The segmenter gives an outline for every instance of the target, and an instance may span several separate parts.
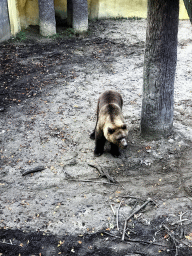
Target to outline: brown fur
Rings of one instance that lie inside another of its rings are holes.
[[[105,141],[108,140],[111,144],[111,153],[115,156],[119,156],[119,147],[125,147],[126,143],[126,139],[128,132],[126,124],[124,122],[122,111],[123,101],[121,96],[118,92],[112,91],[107,91],[100,95],[97,106],[97,118],[95,130],[93,132],[90,137],[95,140],[95,150],[94,152],[96,156],[100,156],[103,152]]]

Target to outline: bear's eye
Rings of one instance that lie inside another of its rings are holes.
[[[109,134],[113,134],[115,131],[115,129],[109,128],[108,127],[108,132]]]
[[[127,128],[126,124],[123,124],[122,127],[123,130],[127,129]]]

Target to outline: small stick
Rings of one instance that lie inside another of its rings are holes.
[[[122,198],[129,198],[138,199],[142,199],[140,198],[135,196],[127,195],[126,196],[122,196]]]
[[[182,226],[182,222],[187,221],[189,221],[189,219],[181,219],[181,220],[171,223],[171,225],[175,225],[180,223]]]
[[[1,244],[13,245],[12,241],[11,243],[8,243],[4,241],[2,241],[4,242],[0,241]]]
[[[116,214],[112,205],[112,203],[110,206],[113,212],[114,216],[116,216]]]
[[[182,219],[183,215],[187,213],[187,212],[182,213],[182,211],[179,216],[180,218],[181,223],[180,224],[181,228],[180,233],[180,238],[182,239],[184,235],[184,231],[182,225]]]
[[[88,165],[92,167],[97,169],[102,177],[106,177],[108,181],[115,183],[117,182],[114,178],[110,176],[107,170],[104,170],[100,167],[96,165],[88,163]]]
[[[166,229],[169,236],[170,236],[174,243],[176,248],[176,252],[175,256],[179,255],[177,254],[177,250],[176,241],[178,244],[182,244],[186,246],[187,248],[188,246],[188,245],[182,241],[177,240],[174,235],[175,234],[171,234],[171,232],[169,228],[164,224],[161,226],[165,228],[163,229]]]
[[[70,181],[81,182],[90,182],[104,184],[114,185],[118,185],[119,184],[115,184],[110,182],[101,181],[87,180],[77,179],[79,180],[75,179],[66,179]]]
[[[119,230],[119,222],[118,224],[119,211],[122,201],[121,201],[117,210],[116,218],[117,226],[117,230]]]
[[[126,239],[125,241],[127,242],[140,243],[152,245],[166,247],[168,246],[160,244],[159,243],[155,243],[147,241],[140,240]],[[118,239],[122,237],[118,236],[117,236],[104,231],[103,233],[107,235],[111,236],[115,238],[119,238]]]
[[[103,177],[104,174],[100,167],[97,165],[92,164],[88,163],[89,166],[94,168],[97,169],[101,176],[102,175]]]
[[[122,237],[122,241],[124,241],[125,237],[126,228],[127,224],[127,220],[125,220],[123,232]]]
[[[127,222],[136,214],[142,209],[150,202],[152,202],[154,201],[150,198],[148,198],[148,199],[139,209],[134,211],[125,221],[124,228],[122,236],[122,241],[124,241],[126,228]]]
[[[22,176],[24,176],[28,174],[41,171],[45,169],[45,167],[43,166],[39,166],[29,169],[26,170],[20,173],[22,173]]]
[[[133,234],[137,234],[138,233],[129,228],[126,228],[126,231],[129,231],[133,233]],[[125,235],[129,236],[128,235],[128,234],[125,233]]]
[[[167,231],[168,234],[171,238],[175,246],[176,251],[175,256],[178,256],[178,250],[176,242],[179,244],[181,243],[174,237],[175,236],[171,234],[171,232],[167,226],[163,224],[163,226]]]

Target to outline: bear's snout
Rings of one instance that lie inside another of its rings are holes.
[[[121,138],[120,144],[122,148],[127,148],[127,142],[125,138],[123,138],[122,140]]]

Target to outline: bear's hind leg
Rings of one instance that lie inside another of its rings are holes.
[[[118,157],[120,154],[119,147],[116,145],[112,143],[111,144],[111,150],[110,152],[114,157]]]

